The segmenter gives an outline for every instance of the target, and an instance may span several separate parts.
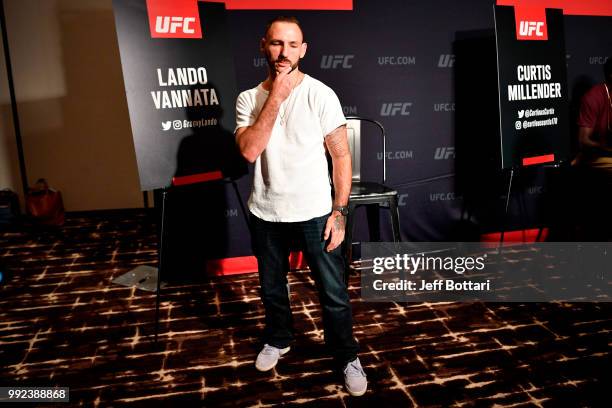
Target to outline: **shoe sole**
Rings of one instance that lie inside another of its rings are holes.
[[[275,367],[277,365],[278,361],[278,358],[275,363],[268,367],[261,367],[256,364],[255,365],[256,369],[262,372],[268,371]],[[287,348],[280,351],[279,354],[279,358],[285,354],[290,351],[290,347],[287,347]]]
[[[364,390],[363,391],[355,392],[348,390],[348,388],[347,387],[347,391],[351,396],[355,396],[356,397],[364,395],[367,392],[367,388]]]

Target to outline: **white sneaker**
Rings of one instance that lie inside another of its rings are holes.
[[[288,347],[281,349],[265,344],[263,348],[258,355],[255,364],[256,368],[260,371],[267,371],[275,367],[278,361],[279,357],[287,353],[291,349]]]
[[[357,358],[346,365],[343,371],[344,372],[345,386],[350,395],[355,396],[360,396],[364,394],[367,390],[367,382],[366,375],[360,363],[359,358]]]

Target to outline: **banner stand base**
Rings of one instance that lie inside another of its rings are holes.
[[[128,272],[114,279],[111,283],[129,287],[135,287],[142,290],[150,292],[157,292],[157,285],[158,269],[154,267],[145,265],[140,265]],[[168,284],[165,282],[160,282],[160,288],[163,288]]]

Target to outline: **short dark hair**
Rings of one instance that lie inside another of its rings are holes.
[[[305,37],[304,32],[298,19],[294,16],[278,16],[270,20],[266,26],[264,34],[264,38],[267,38],[267,35],[269,30],[274,23],[279,22],[283,22],[296,24],[299,27],[303,37],[302,42],[305,42]]]
[[[612,75],[612,56],[609,56],[603,66],[604,70],[604,73],[606,80],[610,79],[610,78]]]

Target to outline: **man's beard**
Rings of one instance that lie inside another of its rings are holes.
[[[285,58],[272,61],[269,55],[267,57],[268,65],[271,73],[272,71],[273,75],[275,75],[279,72],[276,71],[276,66],[275,64],[280,62],[287,61],[291,62],[290,61],[289,59]],[[290,73],[297,69],[299,65],[299,60],[295,62],[297,63],[291,65],[291,68]]]

